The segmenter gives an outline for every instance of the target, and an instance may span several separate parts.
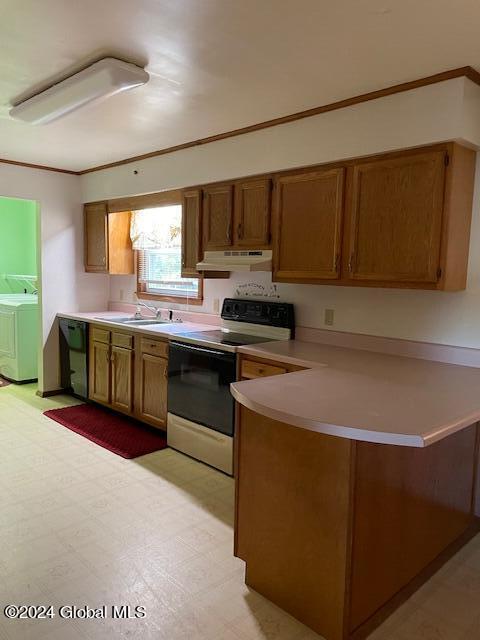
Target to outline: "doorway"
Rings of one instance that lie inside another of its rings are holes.
[[[37,381],[39,369],[39,351],[41,324],[41,308],[39,292],[39,272],[38,209],[35,201],[14,198],[0,197],[0,386],[8,384],[23,384]]]

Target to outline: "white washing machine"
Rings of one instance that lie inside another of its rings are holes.
[[[36,380],[38,376],[38,353],[39,313],[38,300],[37,296],[28,294],[5,294],[0,297],[0,375],[14,382],[24,382]]]

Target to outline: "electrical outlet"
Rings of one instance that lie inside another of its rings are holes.
[[[324,316],[324,324],[330,326],[334,325],[334,309],[325,309]]]
[[[213,301],[213,312],[215,313],[219,313],[220,311],[220,302],[218,298],[215,298]]]

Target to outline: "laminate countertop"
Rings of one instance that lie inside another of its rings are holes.
[[[387,355],[373,352],[293,340],[240,347],[239,353],[306,367],[306,370],[234,383],[230,386],[235,399],[250,410],[285,423],[326,434],[362,441],[416,447],[428,446],[480,420],[480,369],[400,356]]]
[[[153,337],[169,339],[187,333],[203,331],[207,331],[218,328],[217,325],[187,322],[168,322],[162,321],[161,323],[153,325],[130,325],[118,322],[115,322],[115,318],[127,317],[129,314],[118,311],[104,311],[102,312],[76,312],[58,313],[56,317],[83,321],[112,329],[112,328],[147,335]],[[150,320],[154,316],[145,316],[144,319]]]

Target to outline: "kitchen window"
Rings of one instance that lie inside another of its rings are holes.
[[[176,204],[140,210],[132,212],[131,233],[133,248],[137,250],[138,259],[137,266],[137,293],[140,297],[197,304],[202,300],[202,279],[181,277],[182,251],[182,205]]]

